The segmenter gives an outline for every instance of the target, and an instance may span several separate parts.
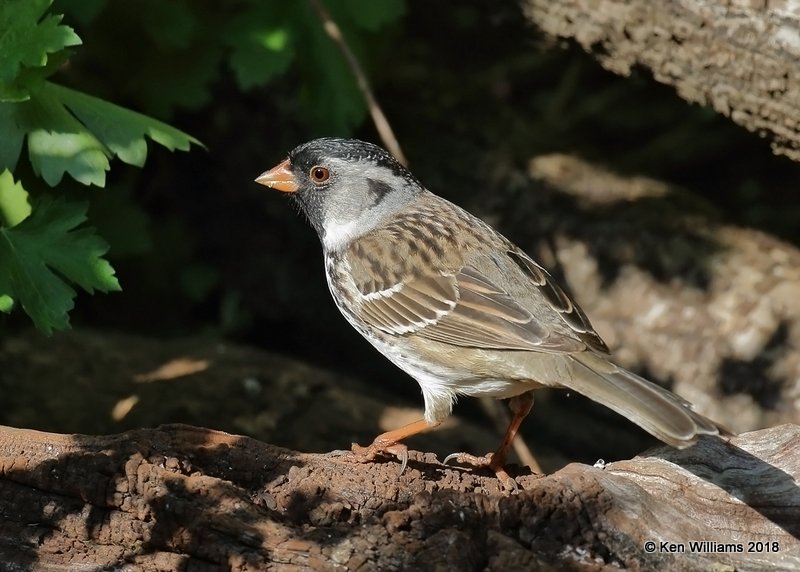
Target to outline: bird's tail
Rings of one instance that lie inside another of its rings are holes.
[[[655,384],[612,363],[603,357],[588,351],[572,355],[575,363],[571,389],[604,405],[624,416],[667,444],[677,448],[684,448],[694,443],[700,434],[730,434],[727,430],[705,417],[693,411],[691,403]]]

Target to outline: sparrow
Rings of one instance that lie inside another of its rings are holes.
[[[424,418],[376,437],[368,447],[353,444],[352,451],[360,460],[369,461],[381,454],[395,454],[405,468],[407,457],[406,438],[439,425],[449,415],[458,396],[508,398],[512,418],[498,450],[480,457],[458,452],[445,459],[492,469],[507,488],[516,488],[504,468],[510,444],[533,404],[533,391],[544,387],[573,390],[623,415],[665,443],[681,449],[694,443],[700,434],[719,435],[721,427],[694,411],[688,401],[611,362],[608,348],[583,311],[542,266],[481,219],[426,189],[410,172],[382,148],[364,141],[321,137],[294,148],[283,162],[254,179],[259,184],[289,194],[317,233],[322,244],[327,281],[333,300],[347,321],[382,354],[418,382],[424,401]]]

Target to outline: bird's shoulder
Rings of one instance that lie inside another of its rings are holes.
[[[402,282],[429,275],[454,275],[464,266],[466,255],[481,244],[481,240],[473,235],[472,226],[485,224],[456,206],[430,193],[424,193],[403,209],[395,213],[380,225],[352,241],[341,254],[358,289],[365,294],[384,290]]]

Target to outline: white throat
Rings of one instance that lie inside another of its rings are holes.
[[[326,251],[338,251],[344,248],[354,239],[368,229],[361,228],[363,216],[356,219],[343,223],[330,221],[325,224],[323,239],[322,240]]]

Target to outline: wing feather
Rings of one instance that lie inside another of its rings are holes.
[[[434,324],[443,316],[450,312],[457,305],[458,293],[454,277],[440,275],[423,277],[400,285],[364,295],[362,299],[362,315],[366,320],[387,333],[404,334],[415,332]]]
[[[428,274],[409,276],[404,256],[393,256],[380,241],[369,248],[353,247],[349,252],[348,266],[358,277],[355,282],[360,298],[361,315],[366,322],[386,333],[398,335],[414,334],[427,339],[458,346],[489,349],[558,352],[576,352],[591,348],[597,351],[607,351],[604,343],[595,332],[585,315],[563,290],[556,285],[548,273],[520,250],[509,243],[505,260],[494,258],[488,268],[488,275],[462,260],[437,263],[428,267]],[[397,261],[395,266],[387,266],[386,261]],[[384,263],[377,264],[379,253]]]
[[[454,275],[424,276],[383,290],[364,295],[362,299],[362,316],[375,327],[387,333],[402,334],[415,333],[427,339],[460,346],[476,348],[552,351],[579,351],[586,347],[579,339],[553,333],[545,327],[526,309],[474,268],[466,267]]]

